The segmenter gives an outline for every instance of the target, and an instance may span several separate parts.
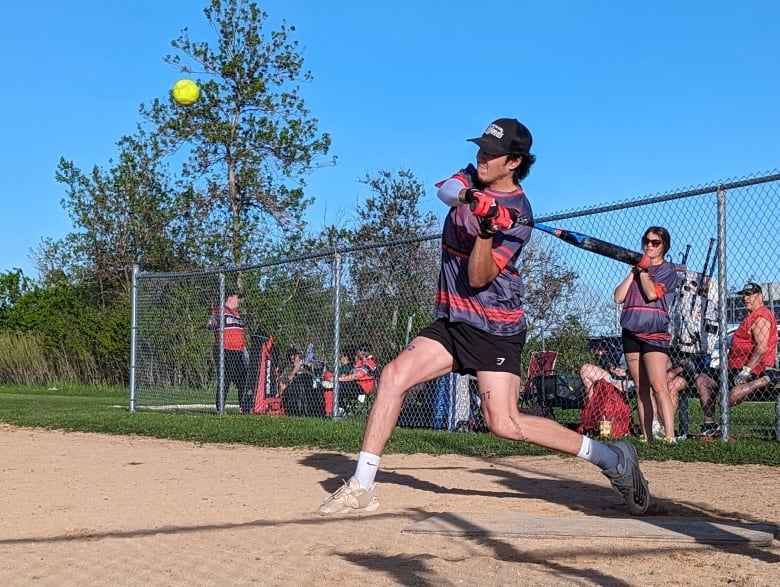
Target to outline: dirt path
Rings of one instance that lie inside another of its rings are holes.
[[[780,584],[780,540],[767,547],[589,539],[535,539],[423,535],[403,531],[411,524],[443,511],[605,517],[626,517],[625,506],[596,468],[573,458],[537,457],[482,459],[458,456],[392,455],[383,458],[379,492],[382,507],[375,514],[334,519],[313,514],[319,502],[353,472],[353,455],[193,443],[16,428],[0,425],[0,585],[285,585],[596,585],[767,586]],[[780,524],[780,468],[648,461],[642,465],[656,500],[649,515],[733,520]]]

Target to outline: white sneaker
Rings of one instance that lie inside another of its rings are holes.
[[[318,509],[318,513],[323,515],[343,513],[354,511],[364,511],[369,512],[374,511],[379,508],[379,502],[375,494],[377,485],[375,483],[370,490],[363,489],[356,478],[352,477],[349,481],[325,500],[321,504]]]

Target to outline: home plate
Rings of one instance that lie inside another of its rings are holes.
[[[514,536],[524,538],[609,538],[614,539],[708,543],[747,543],[760,546],[771,546],[777,527],[771,524],[751,523],[720,519],[649,517],[625,518],[609,518],[578,516],[511,515],[494,513],[444,513],[435,515],[406,527],[404,532],[452,535]]]

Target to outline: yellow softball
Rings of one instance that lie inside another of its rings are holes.
[[[189,79],[181,79],[174,84],[172,91],[172,96],[175,102],[181,105],[186,106],[192,105],[198,100],[200,93],[198,85],[193,81]]]

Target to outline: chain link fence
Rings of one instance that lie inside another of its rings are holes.
[[[326,251],[249,266],[179,273],[134,272],[131,344],[130,410],[149,409],[212,413],[264,413],[327,418],[366,417],[381,370],[432,318],[440,251],[438,234],[385,243]],[[678,327],[672,359],[675,364],[693,359],[698,369],[721,366],[720,349],[746,313],[740,297],[736,294],[748,280],[762,284],[766,303],[780,316],[780,258],[776,253],[780,175],[773,174],[536,218],[538,222],[573,230],[640,251],[643,231],[652,225],[667,227],[673,239],[668,259],[679,265],[681,282],[675,324],[687,324],[688,332]],[[619,308],[612,300],[614,288],[627,275],[628,266],[572,246],[538,230],[522,255],[520,270],[527,284],[525,304],[530,323],[521,376],[521,408],[542,413],[576,429],[586,399],[579,371],[584,364],[621,364]],[[398,424],[402,426],[470,432],[484,430],[475,381],[471,377],[453,375],[421,385],[408,393]],[[727,435],[736,438],[780,439],[780,402],[777,389],[769,384],[745,402],[731,408],[721,401],[719,417]],[[244,293],[239,308],[246,338],[245,385],[252,399],[251,409],[241,406],[224,358],[224,332],[206,328],[211,312],[224,306],[225,292],[236,287]],[[678,435],[697,434],[703,417],[692,377],[679,390]],[[338,372],[350,372],[357,362],[363,368],[359,387],[338,381]],[[541,365],[538,360],[547,352],[554,353],[553,365]],[[719,395],[726,398],[729,390],[722,386]]]

